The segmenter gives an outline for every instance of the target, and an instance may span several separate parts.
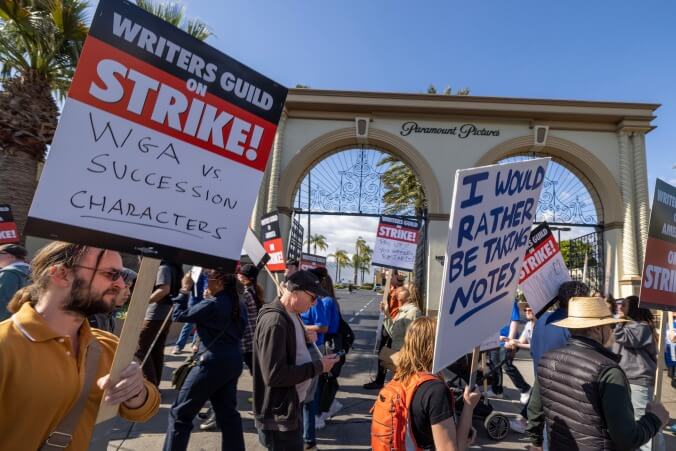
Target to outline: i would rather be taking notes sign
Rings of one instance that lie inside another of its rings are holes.
[[[102,0],[99,4],[72,83],[29,216],[28,232],[33,235],[89,244],[207,267],[224,266],[239,259],[248,222],[267,161],[287,92],[285,88],[226,55],[126,1]]]
[[[524,255],[529,245],[529,239],[549,159],[543,158],[520,162],[488,166],[456,171],[450,217],[449,230],[433,363],[433,372],[440,371],[492,335],[509,321]]]

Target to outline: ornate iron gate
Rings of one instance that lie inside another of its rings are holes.
[[[560,243],[560,247],[566,264],[573,280],[586,282],[590,287],[592,292],[597,291],[602,294],[605,294],[604,289],[605,274],[604,267],[603,231],[598,230],[591,233],[569,240],[565,240]]]

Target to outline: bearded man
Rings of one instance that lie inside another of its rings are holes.
[[[14,316],[0,323],[0,439],[4,449],[29,449],[52,450],[67,448],[74,451],[87,450],[101,399],[111,404],[120,404],[119,414],[130,421],[146,421],[158,411],[160,397],[156,387],[143,379],[140,366],[134,362],[122,371],[120,380],[113,385],[109,373],[118,342],[117,336],[89,327],[87,316],[111,311],[124,291],[123,268],[120,254],[113,251],[61,242],[53,242],[38,252],[32,263],[32,284],[19,291],[8,305]]]

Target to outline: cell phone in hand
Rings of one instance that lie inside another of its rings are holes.
[[[339,358],[346,355],[346,354],[345,350],[340,350],[335,353],[335,357],[338,358]]]

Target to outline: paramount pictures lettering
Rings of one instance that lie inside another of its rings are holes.
[[[426,127],[420,126],[416,121],[409,121],[402,124],[402,128],[400,132],[400,136],[408,136],[413,133],[418,134],[432,134],[451,135],[456,136],[461,139],[465,139],[474,136],[500,136],[500,130],[496,129],[492,129],[480,128],[474,124],[468,123],[458,126],[443,128],[445,127]]]

